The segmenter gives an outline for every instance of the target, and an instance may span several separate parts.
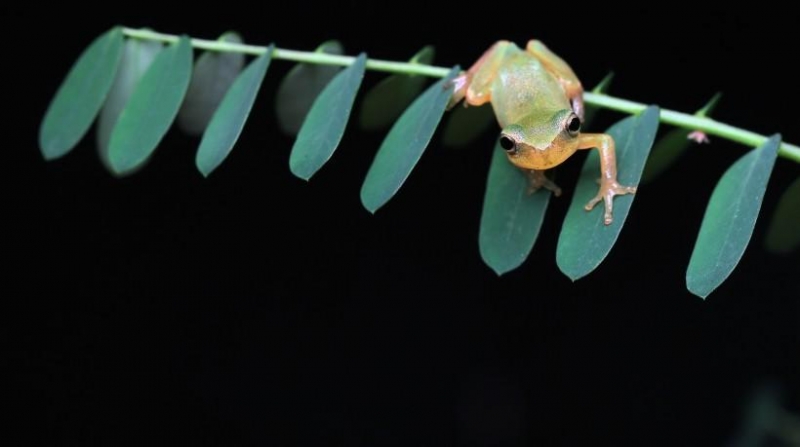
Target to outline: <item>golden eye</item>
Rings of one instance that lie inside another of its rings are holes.
[[[576,137],[580,131],[581,123],[580,118],[576,115],[573,114],[569,119],[567,126],[567,130],[570,136]]]
[[[516,151],[516,145],[515,141],[508,137],[504,135],[503,134],[500,138],[499,142],[502,149],[509,153],[515,153]]]

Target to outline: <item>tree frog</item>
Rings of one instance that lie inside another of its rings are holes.
[[[601,201],[605,204],[604,224],[612,223],[613,196],[635,193],[636,187],[619,185],[617,178],[614,140],[610,135],[599,133],[580,133],[584,114],[583,91],[582,85],[568,64],[538,40],[530,40],[524,51],[511,41],[500,40],[496,43],[469,68],[451,81],[454,92],[447,107],[452,107],[464,99],[464,105],[478,106],[491,102],[497,120],[502,130],[498,141],[511,163],[525,171],[530,181],[529,194],[544,186],[559,197],[561,189],[544,175],[544,171],[559,165],[579,149],[597,148],[600,154],[601,174],[598,194],[584,207],[588,211]]]

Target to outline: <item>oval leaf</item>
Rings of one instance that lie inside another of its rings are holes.
[[[560,234],[557,249],[557,263],[561,271],[574,281],[593,271],[605,258],[615,243],[636,195],[623,195],[614,197],[613,215],[614,219],[610,225],[605,225],[603,221],[604,207],[602,202],[589,212],[584,209],[585,204],[596,195],[598,188],[597,180],[601,174],[598,150],[592,149],[586,159]],[[657,106],[650,106],[639,115],[626,118],[611,126],[606,132],[615,139],[618,180],[622,185],[637,185],[657,131],[659,123],[659,110]]]
[[[123,35],[121,27],[115,27],[94,40],[73,65],[47,109],[40,128],[39,137],[40,150],[46,160],[56,159],[68,153],[78,143],[88,130],[105,100],[110,89],[122,57],[123,49]]]
[[[111,136],[109,151],[111,168],[118,174],[128,174],[147,160],[167,131],[175,118],[190,81],[192,66],[192,50],[189,38],[182,35],[179,42],[161,51],[135,88],[131,97],[121,114]]]
[[[529,182],[527,176],[519,169],[510,163],[505,152],[498,143],[494,149],[488,176],[480,224],[479,245],[481,256],[485,263],[500,275],[516,268],[526,260],[538,236],[552,192],[543,188],[532,194],[528,194]]]
[[[641,184],[647,184],[664,172],[676,162],[690,146],[692,141],[689,137],[691,130],[681,128],[677,128],[670,131],[656,142],[647,161],[642,177]],[[721,93],[717,93],[705,106],[694,114],[703,117],[708,115],[716,105],[721,97]]]
[[[727,278],[738,263],[751,237],[777,153],[781,135],[774,135],[762,146],[749,152],[734,163],[724,174],[715,188],[707,207],[686,273],[687,290],[704,299]]]
[[[386,78],[367,92],[362,103],[359,122],[362,128],[369,130],[374,130],[384,128],[388,126],[397,119],[403,111],[421,91],[427,79],[423,76],[400,74],[396,74]],[[426,64],[431,64],[434,56],[434,50],[432,46],[426,46],[411,59],[409,63]]]
[[[361,53],[351,65],[337,75],[325,88],[313,104],[301,128],[290,155],[290,169],[293,174],[303,179],[307,180],[317,172],[330,158],[340,142],[350,115],[354,101],[364,75],[367,54]]]
[[[771,220],[765,239],[765,248],[774,253],[788,253],[800,247],[800,178],[797,178],[786,190],[779,201]]]
[[[403,114],[389,132],[378,151],[361,188],[361,200],[366,209],[373,213],[393,197],[402,185],[422,155],[438,125],[445,110],[447,103],[452,95],[452,86],[448,83],[459,73],[459,67],[455,66],[447,76],[429,87]]]
[[[279,126],[283,132],[292,135],[296,135],[301,127],[314,101],[325,87],[342,68],[341,66],[310,64],[298,64],[289,71],[280,84],[276,96],[276,113]],[[315,52],[340,55],[343,53],[343,46],[337,41],[328,41],[319,46]]]
[[[199,135],[203,133],[226,93],[243,68],[246,56],[242,53],[206,51],[195,62],[191,80],[184,100],[178,113],[177,122],[179,128],[190,135]],[[218,40],[231,43],[242,43],[242,38],[236,33],[230,32],[221,36]]]
[[[495,121],[493,110],[491,105],[464,107],[458,104],[451,112],[443,131],[442,140],[443,144],[450,147],[464,147],[473,141],[486,131]]]
[[[228,91],[214,115],[201,141],[196,158],[196,165],[204,176],[208,176],[227,156],[236,142],[248,117],[269,65],[274,47],[270,45],[266,52],[250,64],[235,81]]]
[[[139,81],[163,47],[160,42],[148,41],[136,39],[127,39],[125,43],[121,63],[110,91],[98,117],[96,135],[98,154],[105,167],[113,173],[109,159],[109,142],[114,127],[132,92]]]

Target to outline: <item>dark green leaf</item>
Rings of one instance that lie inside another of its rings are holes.
[[[255,60],[243,71],[230,88],[214,114],[202,138],[196,158],[196,165],[203,175],[207,176],[227,157],[237,140],[249,115],[270,62],[274,46],[271,45],[264,54]]]
[[[361,200],[366,209],[373,213],[393,197],[402,185],[422,155],[438,125],[445,110],[447,103],[452,95],[452,87],[449,83],[458,73],[460,67],[454,67],[446,77],[432,85],[412,103],[390,130],[378,151],[368,172],[361,190]]]
[[[190,80],[192,67],[192,50],[189,38],[182,35],[179,42],[161,51],[137,85],[121,114],[111,136],[109,151],[111,168],[118,174],[126,174],[131,172],[147,160],[173,122],[186,92]]]
[[[724,174],[715,188],[707,207],[688,267],[686,275],[687,290],[698,296],[704,298],[720,285],[730,274],[738,263],[750,239],[776,157],[781,135],[774,135],[762,146],[749,152],[734,163]]]
[[[585,162],[568,211],[563,224],[557,247],[557,262],[560,270],[574,281],[593,271],[605,258],[613,246],[626,219],[635,195],[616,196],[613,200],[613,222],[609,225],[604,224],[604,206],[602,202],[596,205],[594,209],[588,212],[584,208],[587,202],[595,196],[598,191],[597,179],[601,176],[599,150],[592,149]],[[657,131],[659,122],[659,108],[651,105],[639,115],[626,118],[611,126],[606,132],[615,139],[619,183],[623,185],[637,185]]]
[[[98,117],[96,134],[98,154],[103,164],[110,172],[115,173],[111,168],[109,158],[109,143],[113,129],[120,115],[138,82],[147,70],[163,46],[160,42],[148,41],[136,39],[126,39],[121,63],[110,91]]]
[[[276,113],[281,130],[291,135],[296,135],[301,127],[307,114],[315,100],[323,89],[342,68],[338,66],[313,64],[298,64],[289,71],[280,84],[276,96]],[[328,41],[319,46],[316,51],[339,55],[343,53],[343,46],[337,41]]]
[[[350,116],[355,97],[362,81],[365,69],[366,59],[366,54],[361,53],[351,65],[337,75],[325,88],[314,102],[301,128],[291,152],[290,159],[290,169],[294,175],[307,180],[328,161],[339,144]]]
[[[781,197],[773,215],[766,235],[765,244],[766,249],[775,253],[788,253],[800,247],[800,178],[798,178],[788,187]]]
[[[492,106],[488,104],[481,106],[474,106],[464,107],[460,104],[454,107],[444,128],[442,138],[442,143],[447,146],[454,147],[464,147],[473,141],[490,128],[495,122],[494,115]]]
[[[614,72],[609,72],[590,92],[597,94],[607,93],[614,78]],[[582,125],[582,129],[589,129],[599,108],[599,107],[589,104],[585,104],[584,109],[584,119]]]
[[[396,74],[386,78],[367,92],[362,103],[359,122],[364,129],[371,130],[381,129],[390,125],[414,99],[422,89],[427,79],[423,76]],[[431,64],[434,56],[434,50],[432,46],[426,46],[411,59],[410,63],[425,64]]]
[[[207,51],[197,58],[187,93],[179,111],[177,119],[178,128],[190,135],[201,135],[208,125],[213,115],[229,88],[242,70],[246,56],[242,53]],[[242,43],[241,37],[232,31],[221,36],[218,40],[231,43]]]
[[[39,135],[40,149],[45,159],[50,160],[58,158],[71,151],[88,130],[106,98],[115,77],[123,52],[123,35],[121,27],[115,27],[94,40],[73,65],[50,104],[41,124]]]
[[[688,137],[692,130],[681,128],[677,128],[670,131],[656,142],[647,161],[642,178],[641,184],[647,184],[656,178],[674,164],[693,142]],[[706,116],[713,110],[722,95],[718,92],[705,106],[695,113],[696,116]]]
[[[552,192],[543,188],[532,194],[528,194],[529,184],[527,176],[519,169],[510,163],[505,152],[497,143],[494,150],[488,177],[480,225],[479,242],[480,253],[485,263],[500,275],[516,268],[523,263],[528,256],[539,233]]]

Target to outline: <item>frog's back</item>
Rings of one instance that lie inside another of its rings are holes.
[[[503,62],[500,66],[492,86],[492,104],[499,122],[503,127],[517,122],[532,111],[551,110],[555,111],[570,107],[569,101],[561,85],[558,81],[533,54],[519,48],[514,43],[509,43]]]

